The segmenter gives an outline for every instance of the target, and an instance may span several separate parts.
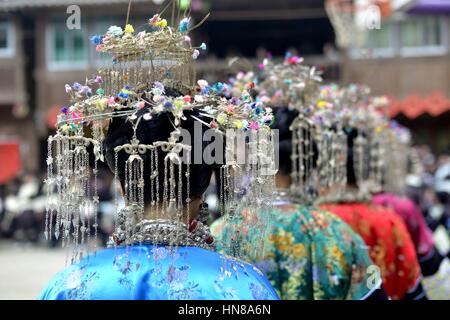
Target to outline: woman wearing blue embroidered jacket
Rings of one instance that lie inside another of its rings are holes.
[[[156,14],[149,22],[149,29],[135,35],[133,27],[127,24],[125,29],[113,25],[103,37],[97,36],[91,39],[98,51],[112,54],[114,65],[101,70],[102,74],[84,84],[66,85],[66,91],[72,96],[72,106],[63,109],[59,118],[57,134],[49,138],[48,177],[45,183],[56,193],[50,197],[45,233],[47,237],[54,235],[66,244],[89,242],[89,230],[97,228],[97,221],[92,222],[92,214],[98,201],[95,183],[93,188],[89,183],[90,179],[96,180],[97,162],[104,158],[123,190],[125,205],[118,213],[115,231],[112,238],[113,248],[104,249],[86,257],[75,256],[78,261],[54,277],[39,297],[46,300],[69,299],[278,299],[277,294],[259,270],[249,264],[214,252],[215,244],[206,224],[208,216],[207,206],[200,201],[210,182],[212,165],[193,155],[203,155],[208,143],[194,134],[195,124],[226,132],[227,124],[246,130],[250,121],[246,121],[244,126],[235,124],[247,118],[257,121],[261,117],[261,126],[265,127],[264,116],[271,118],[243,92],[241,98],[228,101],[213,93],[215,89],[203,80],[194,85],[191,60],[197,58],[200,51],[192,46],[186,34],[189,29],[189,18],[182,18],[179,28],[167,26],[167,21]],[[90,160],[89,149],[94,151],[95,163]],[[88,123],[91,128],[89,137],[84,131]],[[98,85],[99,89],[93,90],[90,85]],[[192,138],[185,141],[185,133]]]
[[[88,256],[56,275],[39,297],[46,300],[61,299],[278,299],[276,294],[269,283],[259,270],[249,264],[223,256],[213,251],[214,243],[207,226],[203,224],[206,213],[200,199],[210,183],[211,166],[204,164],[191,164],[188,176],[191,200],[189,214],[192,219],[188,225],[175,220],[169,206],[164,210],[164,195],[162,186],[157,195],[151,188],[165,183],[163,175],[158,175],[159,182],[151,181],[151,169],[164,172],[164,155],[161,150],[156,153],[143,154],[144,180],[144,202],[147,204],[143,219],[135,225],[133,234],[127,235],[126,224],[130,222],[130,217],[139,215],[138,208],[129,207],[121,211],[119,218],[119,231],[114,236],[116,247],[98,251],[95,255]],[[104,143],[107,162],[114,171],[115,148],[126,143],[132,139],[133,131],[132,124],[124,119],[117,118],[112,121]],[[157,141],[167,139],[172,130],[169,117],[164,114],[154,117],[149,121],[141,121],[136,131],[136,138],[143,144],[150,145]],[[117,162],[118,175],[123,189],[127,188],[126,184],[127,154],[119,152]],[[192,133],[195,120],[183,121],[182,127]],[[151,201],[157,197],[161,198],[161,206],[151,206]],[[186,197],[188,184],[184,182],[181,193]],[[202,141],[193,141],[192,147],[201,142],[202,153],[205,146]],[[187,167],[183,166],[180,174],[186,177]],[[122,245],[121,241],[128,242],[129,245]]]

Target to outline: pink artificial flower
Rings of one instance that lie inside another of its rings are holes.
[[[101,76],[96,76],[95,81],[95,82],[100,84],[103,83],[103,80]]]
[[[214,120],[213,119],[210,123],[210,127],[211,129],[215,129],[218,128],[218,125],[216,121]]]
[[[195,49],[192,55],[193,60],[194,59],[197,59],[200,54],[199,50]]]
[[[115,98],[114,97],[110,97],[107,102],[108,105],[110,106],[115,104]]]
[[[258,130],[259,128],[259,126],[257,122],[255,121],[254,121],[250,123],[250,129],[253,130]]]
[[[234,111],[234,106],[232,105],[228,105],[226,108],[226,112],[229,113],[233,113]]]

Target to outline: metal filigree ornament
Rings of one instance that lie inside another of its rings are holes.
[[[298,111],[298,116],[291,125],[289,129],[293,132],[291,157],[292,163],[292,181],[290,193],[303,203],[310,203],[315,196],[319,179],[319,173],[316,165],[314,161],[314,140],[317,134],[315,125],[310,119],[311,112],[313,111],[314,104],[318,97],[319,87],[322,80],[320,73],[313,67],[309,67],[302,64],[303,59],[295,56],[287,55],[284,62],[280,64],[275,64],[271,61],[266,59],[263,64],[262,70],[258,84],[259,98],[273,107],[287,107]]]
[[[265,253],[265,242],[270,232],[269,227],[273,211],[275,186],[274,175],[276,171],[275,164],[274,133],[264,127],[263,130],[249,131],[245,140],[234,137],[228,136],[225,158],[227,163],[221,167],[220,182],[220,198],[224,208],[226,222],[234,226],[231,231],[227,229],[223,247],[225,252],[233,256],[257,258]],[[231,79],[229,92],[233,97],[243,90],[249,91],[257,95],[256,102],[267,104],[272,108],[287,106],[299,110],[301,114],[307,114],[314,95],[314,87],[320,83],[321,79],[316,70],[302,65],[300,58],[290,57],[282,64],[275,64],[269,60],[265,60],[261,72],[257,73],[249,72],[245,73],[241,72]],[[304,198],[309,195],[314,178],[313,161],[313,127],[307,118],[299,118],[291,128],[296,134],[294,150],[299,150],[293,156],[298,168],[294,174],[296,183],[292,189],[293,193]],[[239,159],[244,150],[250,150],[245,165]],[[258,104],[251,109],[256,110],[255,114],[260,114]],[[266,121],[267,125],[271,125],[271,121]],[[235,148],[235,143],[242,148]],[[241,181],[247,181],[243,186]]]
[[[395,124],[391,126],[386,115],[386,109],[388,102],[387,97],[371,97],[369,88],[353,84],[346,87],[340,88],[335,85],[324,86],[321,94],[330,107],[327,111],[320,108],[316,109],[313,118],[315,123],[322,128],[322,137],[319,141],[319,164],[321,157],[337,163],[337,170],[336,174],[331,174],[326,170],[319,176],[326,181],[326,191],[315,201],[319,203],[367,201],[371,201],[371,194],[389,189],[398,191],[402,188],[398,185],[404,182],[405,171],[407,160],[401,161],[394,158],[408,158],[408,147],[403,148],[396,144],[399,140],[392,137],[401,136],[392,128],[400,128]],[[346,185],[347,138],[345,132],[346,128],[356,131],[356,136],[353,142],[353,165],[356,181],[356,188],[348,188],[342,185],[343,189],[336,188],[336,183],[343,181]],[[336,145],[337,149],[333,152],[327,152],[328,146],[322,142],[329,131],[335,132]],[[400,171],[397,164],[402,163]],[[399,150],[399,152],[392,152],[392,150]]]
[[[403,194],[405,190],[406,175],[408,174],[408,164],[410,157],[410,131],[394,121],[390,121],[386,115],[389,104],[389,100],[384,96],[379,97],[372,97],[369,107],[370,122],[369,126],[371,129],[371,160],[370,171],[371,191],[373,193],[384,191]]]
[[[97,161],[103,161],[102,144],[110,121],[115,118],[122,118],[132,123],[134,133],[130,141],[114,148],[115,161],[114,172],[116,190],[119,186],[118,163],[119,157],[125,157],[123,192],[125,206],[119,210],[119,196],[116,192],[115,202],[117,207],[115,231],[110,241],[110,245],[130,245],[134,243],[148,243],[168,245],[194,245],[213,250],[215,244],[205,223],[208,214],[206,209],[201,210],[199,219],[189,221],[190,189],[191,172],[190,168],[191,146],[180,141],[182,124],[187,118],[186,112],[195,110],[200,116],[189,115],[195,120],[223,134],[226,142],[226,161],[223,166],[224,178],[224,209],[236,208],[244,204],[249,208],[255,201],[261,208],[266,202],[261,194],[271,186],[266,183],[274,175],[269,173],[264,174],[262,160],[269,162],[266,157],[271,154],[269,125],[273,120],[270,108],[266,108],[261,102],[254,102],[248,92],[242,90],[238,97],[226,98],[227,87],[220,83],[212,85],[203,80],[195,81],[192,63],[206,44],[196,48],[191,46],[188,32],[194,28],[189,25],[190,18],[184,17],[170,26],[159,14],[149,20],[148,30],[136,33],[128,23],[124,29],[116,26],[110,27],[105,35],[90,38],[96,44],[98,52],[110,54],[113,58],[112,64],[100,70],[99,75],[83,84],[66,85],[66,90],[71,96],[71,106],[62,108],[59,118],[57,134],[49,138],[48,175],[47,181],[49,191],[46,224],[46,236],[62,236],[65,244],[73,243],[77,245],[88,239],[92,227],[96,235],[98,225],[96,211],[99,200],[97,193]],[[155,115],[168,113],[174,128],[167,141],[156,141],[151,144],[143,144],[136,136],[137,129],[147,121],[158,121]],[[261,136],[248,155],[257,159],[256,165],[242,166],[233,160],[232,144],[234,131],[251,132],[254,136],[261,131]],[[252,182],[245,187],[246,200],[242,202],[242,187],[245,175]],[[94,164],[89,162],[89,151],[95,154]],[[150,177],[150,186],[145,186],[146,177]],[[187,191],[184,199],[182,190]],[[144,171],[150,166],[150,172]],[[151,199],[147,205],[145,199]]]
[[[228,130],[225,139],[225,162],[220,168],[220,202],[224,218],[234,232],[230,239],[224,239],[225,243],[223,245],[225,252],[231,252],[233,256],[240,257],[257,256],[261,251],[264,244],[262,240],[268,235],[271,209],[271,197],[274,187],[274,147],[273,134],[269,127],[273,120],[270,109],[264,109],[262,103],[253,103],[248,95],[243,99],[249,102],[245,108],[254,115],[249,118],[249,130],[245,131],[233,130]],[[251,234],[255,241],[250,245],[246,245],[239,241],[241,232],[245,232],[251,229]],[[244,211],[246,216],[252,216],[251,221],[242,218]]]
[[[101,158],[100,145],[98,141],[84,136],[81,128],[76,132],[69,134],[64,134],[59,131],[53,136],[48,138],[47,176],[46,183],[48,192],[45,225],[45,235],[46,239],[56,238],[61,239],[63,246],[70,245],[77,246],[87,244],[89,249],[90,230],[94,229],[94,237],[96,241],[98,224],[97,219],[97,208],[99,201],[97,190],[97,164]],[[96,155],[93,163],[90,162],[88,148],[93,148]],[[82,258],[83,250],[75,250],[72,260]]]

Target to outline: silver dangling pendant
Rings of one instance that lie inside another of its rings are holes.
[[[199,209],[200,208],[198,221],[205,225],[206,225],[209,217],[209,208],[207,203],[203,201],[200,205]]]

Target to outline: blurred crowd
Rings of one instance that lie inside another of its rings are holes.
[[[407,196],[412,199],[421,210],[430,228],[435,234],[435,243],[441,254],[448,255],[450,247],[450,149],[439,155],[434,154],[427,145],[420,145],[412,149],[410,173],[407,177],[406,183],[407,187],[406,192]],[[44,185],[44,175],[26,173],[1,187],[2,193],[0,200],[0,239],[11,239],[18,242],[48,245],[53,247],[57,245],[58,241],[53,239],[49,244],[44,239],[46,193]],[[114,199],[114,187],[113,178],[109,170],[105,167],[101,167],[98,176],[98,190],[100,199],[99,208],[99,221],[98,238],[104,246],[113,230],[114,223],[113,219],[115,210]],[[215,200],[213,195],[215,187],[211,186],[207,202],[211,202],[213,209]]]
[[[0,200],[0,239],[11,239],[18,242],[40,244],[55,247],[59,242],[53,238],[51,242],[47,242],[44,238],[45,218],[47,195],[44,182],[44,174],[25,173],[21,176],[11,181],[6,185],[2,186],[2,196]],[[99,223],[98,234],[98,239],[105,245],[113,229],[113,219],[115,210],[114,199],[114,189],[113,177],[107,168],[100,168],[97,180],[97,184],[100,201],[98,208]],[[92,178],[91,184],[95,183]]]
[[[450,227],[450,148],[445,152],[439,155],[435,155],[427,145],[422,145],[414,148],[411,158],[411,169],[406,181],[407,187],[406,192],[408,197],[414,201],[421,210],[430,228],[435,234],[435,239],[436,245],[442,254],[448,253],[449,247],[448,239]]]

